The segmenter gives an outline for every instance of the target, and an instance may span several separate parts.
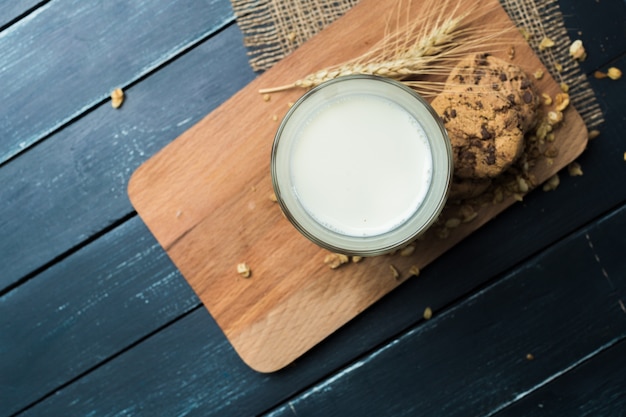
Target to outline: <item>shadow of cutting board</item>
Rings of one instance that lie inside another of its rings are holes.
[[[323,263],[326,252],[302,237],[281,214],[278,205],[268,198],[272,191],[269,169],[271,145],[280,120],[303,91],[295,90],[274,94],[268,102],[257,92],[261,88],[287,84],[311,72],[362,54],[384,35],[386,16],[397,1],[364,0],[346,15],[254,81],[142,165],[132,176],[128,190],[131,201],[143,220],[198,295],[243,360],[256,371],[271,372],[286,366],[408,278],[411,265],[422,268],[514,202],[513,198],[481,208],[477,218],[454,229],[446,239],[431,237],[419,243],[413,256],[381,256],[332,270]],[[565,123],[556,132],[556,144],[560,150],[552,165],[538,164],[532,173],[540,184],[577,157],[586,147],[587,133],[581,117],[570,106],[565,113]],[[515,63],[530,73],[544,67],[514,29],[511,33],[515,46]],[[513,25],[497,0],[478,2],[490,11],[484,19],[492,27]],[[545,75],[537,84],[538,89],[553,96],[560,91],[556,81]],[[236,265],[245,261],[253,270],[249,279],[237,275]],[[414,0],[409,7],[417,16],[425,4],[439,0]],[[401,272],[400,280],[394,277],[388,267],[391,263]],[[476,8],[475,2],[460,2],[462,9]]]

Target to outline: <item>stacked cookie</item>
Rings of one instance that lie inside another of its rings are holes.
[[[437,113],[441,116],[451,141],[455,169],[450,198],[455,199],[471,198],[480,194],[488,188],[492,180],[508,169],[524,152],[524,136],[535,125],[540,102],[538,95],[531,81],[519,67],[497,58],[483,54],[476,54],[463,59],[449,75],[444,92],[435,98],[431,104]]]

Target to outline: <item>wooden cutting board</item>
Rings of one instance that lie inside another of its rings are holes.
[[[432,233],[419,243],[413,256],[380,256],[331,270],[322,262],[327,254],[299,234],[281,214],[278,205],[268,198],[272,191],[269,168],[271,145],[280,120],[303,91],[295,90],[274,94],[268,102],[257,92],[260,88],[284,85],[324,67],[362,54],[384,35],[386,16],[393,11],[395,1],[364,0],[347,14],[254,81],[142,165],[133,175],[129,184],[129,196],[138,213],[198,295],[243,360],[256,371],[271,372],[286,366],[408,278],[411,266],[422,268],[514,202],[512,196],[497,204],[489,204],[478,211],[478,217],[451,230],[445,240]],[[551,164],[538,164],[532,171],[538,184],[544,181],[577,157],[586,147],[587,133],[581,117],[570,106],[565,113],[565,123],[557,130],[555,143],[560,151]],[[515,62],[531,74],[543,66],[516,31],[512,31],[515,45]],[[490,11],[484,19],[492,27],[513,25],[497,0],[477,2]],[[536,84],[539,90],[554,96],[561,89],[547,74]],[[413,15],[418,15],[425,5],[439,0],[414,0],[409,6]],[[237,274],[236,265],[244,261],[252,268],[252,276],[246,279]],[[460,2],[462,9],[476,9],[474,2]],[[401,274],[399,279],[392,275],[389,265],[393,265]],[[499,54],[506,57],[506,46]]]

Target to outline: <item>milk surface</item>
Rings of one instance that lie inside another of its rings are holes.
[[[325,103],[315,110],[299,129],[294,141],[291,157],[290,173],[295,195],[309,215],[328,229],[349,236],[376,236],[392,230],[406,221],[423,202],[432,180],[432,155],[425,132],[417,120],[401,106],[380,96],[365,94],[353,94]]]

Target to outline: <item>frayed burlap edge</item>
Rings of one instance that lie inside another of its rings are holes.
[[[231,0],[238,24],[244,35],[244,43],[249,51],[251,68],[256,71],[268,69],[314,35],[319,32],[354,6],[360,0]],[[564,25],[563,17],[556,0],[500,0],[501,4],[515,24],[529,35],[528,42],[554,78],[569,87],[570,101],[580,114],[589,130],[604,121],[602,112],[586,76],[582,71],[579,64],[569,56],[569,47],[571,40]],[[555,42],[554,47],[540,51],[539,45],[542,39],[547,36]]]

